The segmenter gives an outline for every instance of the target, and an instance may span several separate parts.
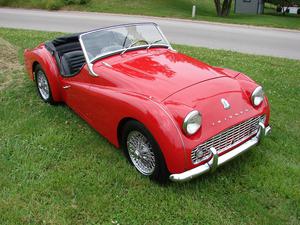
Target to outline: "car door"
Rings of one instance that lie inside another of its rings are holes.
[[[98,67],[99,76],[93,76],[89,75],[89,80],[90,84],[88,92],[88,105],[86,105],[87,115],[92,126],[101,134],[106,137],[114,131],[114,127],[112,125],[117,123],[118,117],[120,111],[118,103],[116,100],[116,86],[114,82],[113,75],[107,71],[108,69],[103,66]]]
[[[89,120],[89,105],[90,93],[89,88],[90,90],[90,76],[87,70],[86,66],[84,66],[79,73],[73,76],[69,77],[63,77],[62,80],[62,90],[65,103],[82,117],[87,120]]]

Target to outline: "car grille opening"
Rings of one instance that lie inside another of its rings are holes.
[[[265,120],[265,114],[260,116],[254,117],[224,131],[211,138],[204,143],[198,146],[192,150],[191,155],[192,163],[197,164],[206,160],[211,157],[211,153],[210,148],[213,147],[216,149],[219,154],[237,145],[246,140],[257,133],[259,128],[259,122]]]

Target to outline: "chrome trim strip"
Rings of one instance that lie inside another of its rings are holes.
[[[265,127],[263,123],[259,123],[259,130],[256,136],[234,149],[221,156],[218,156],[218,153],[214,152],[214,148],[210,148],[213,155],[212,159],[208,162],[204,164],[192,169],[179,174],[171,174],[169,178],[173,181],[178,182],[185,182],[210,171],[218,167],[231,160],[250,149],[252,147],[258,144],[263,137],[269,134],[271,130],[270,126]]]
[[[108,26],[96,29],[91,30],[86,32],[80,33],[83,34],[88,34],[96,32],[102,30],[114,28],[123,27],[131,26],[136,25],[145,25],[149,24],[148,25],[152,24],[156,26],[157,26],[159,25],[153,22],[141,22],[139,23],[131,23],[123,24]]]
[[[70,85],[65,85],[67,86],[63,86],[63,89],[68,89],[72,86]]]
[[[107,67],[112,68],[112,67],[109,63],[105,62],[102,61],[102,64]]]

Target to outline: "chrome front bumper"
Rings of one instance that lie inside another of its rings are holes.
[[[252,147],[256,145],[266,136],[271,132],[271,127],[269,126],[265,127],[264,123],[259,123],[259,129],[255,137],[252,138],[246,142],[234,149],[226,153],[221,156],[219,156],[215,148],[210,148],[210,152],[211,151],[213,156],[210,161],[193,169],[184,172],[179,174],[171,174],[169,178],[173,181],[178,182],[185,182],[210,171],[212,172],[217,169],[216,168],[220,166],[241,154],[245,152]]]

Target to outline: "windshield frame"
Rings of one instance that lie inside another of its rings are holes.
[[[79,41],[84,54],[85,59],[87,63],[88,68],[92,76],[99,76],[93,70],[93,64],[97,61],[101,59],[121,53],[125,50],[128,51],[143,49],[149,47],[149,44],[141,45],[137,46],[133,46],[129,48],[124,47],[124,48],[113,51],[108,52],[103,54],[103,55],[96,56],[90,60],[86,49],[82,37],[86,35],[104,30],[108,30],[113,28],[126,27],[130,26],[149,25],[153,25],[155,26],[162,37],[166,44],[159,44],[159,43],[151,45],[151,47],[153,46],[157,47],[161,46],[162,47],[166,47],[169,49],[173,49],[171,45],[167,39],[162,32],[157,24],[152,22],[145,22],[143,23],[133,23],[110,26],[85,32],[79,35]]]

